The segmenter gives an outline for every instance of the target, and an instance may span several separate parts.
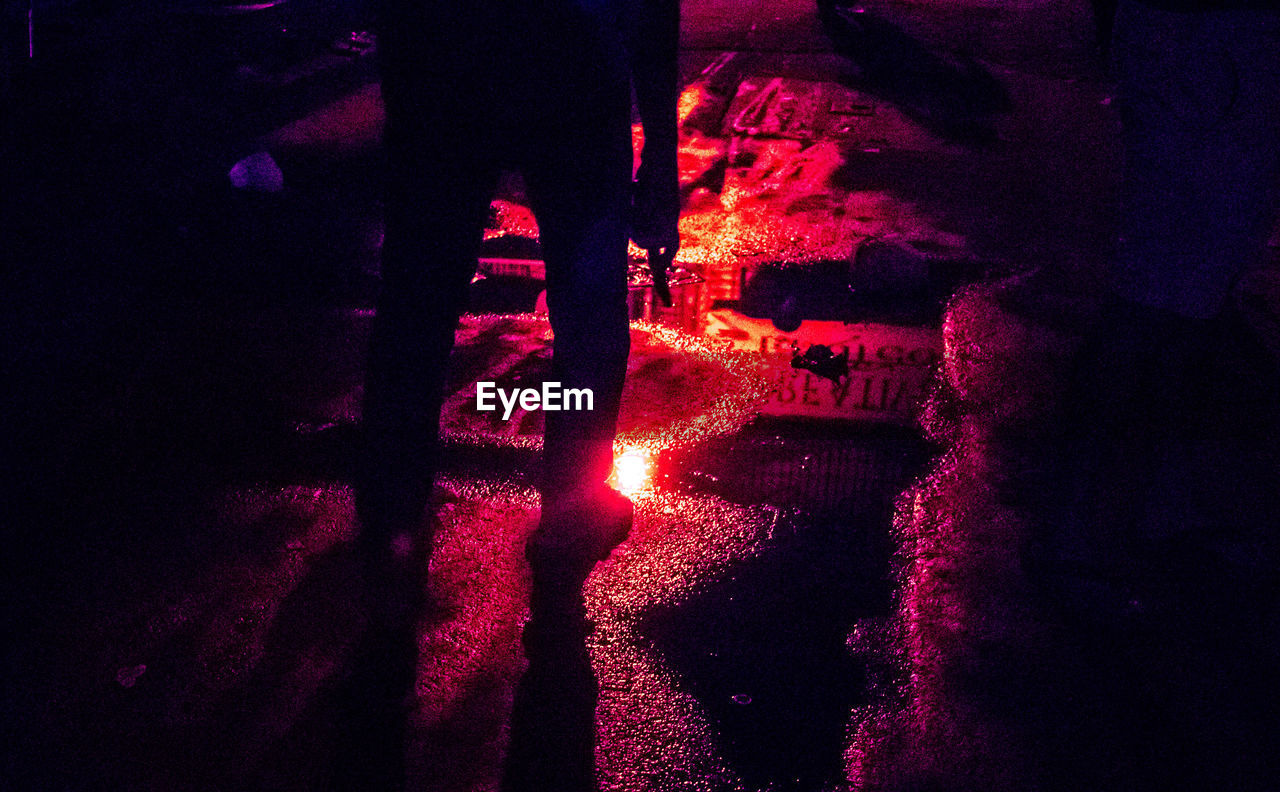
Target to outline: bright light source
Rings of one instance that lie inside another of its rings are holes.
[[[644,489],[650,484],[651,468],[648,456],[642,451],[634,449],[629,449],[622,452],[615,457],[612,475],[611,477],[614,488],[624,495],[632,495]]]

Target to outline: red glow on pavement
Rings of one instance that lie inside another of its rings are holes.
[[[615,456],[613,471],[610,480],[611,485],[625,496],[633,495],[651,486],[652,482],[652,466],[648,455],[637,449],[626,449]]]

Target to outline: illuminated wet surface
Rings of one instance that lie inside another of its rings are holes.
[[[586,614],[594,626],[586,642],[599,690],[596,757],[603,788],[622,790],[818,788],[844,778],[847,722],[852,708],[889,695],[887,688],[873,689],[865,658],[849,650],[850,633],[860,625],[884,625],[890,612],[886,526],[893,494],[923,457],[894,450],[901,438],[844,436],[844,444],[863,443],[871,468],[842,470],[846,477],[864,476],[857,497],[827,503],[812,497],[806,511],[774,505],[802,494],[742,485],[769,465],[767,458],[732,457],[732,438],[716,458],[696,459],[656,481],[640,479],[640,458],[620,454],[616,478],[631,481],[638,516],[630,538],[586,583]],[[459,728],[458,718],[497,722],[508,703],[501,688],[490,693],[486,704],[467,700],[498,676],[511,686],[521,661],[513,643],[526,612],[527,584],[521,556],[523,539],[536,523],[536,498],[527,487],[485,479],[450,477],[441,484],[448,493],[432,566],[432,585],[449,617],[424,634],[417,724],[426,734]],[[801,465],[813,442],[800,435],[771,435],[776,466],[788,453]],[[501,741],[492,733],[470,745],[472,760],[492,772],[501,756]],[[457,765],[457,744],[437,752],[426,737],[419,747],[431,761]],[[725,464],[738,466],[739,480],[723,484],[707,472]],[[424,780],[425,788],[457,789],[457,779]],[[737,502],[705,492],[709,481]],[[739,441],[738,453],[751,448],[751,441]]]
[[[585,641],[599,689],[597,760],[605,788],[623,790],[812,788],[842,776],[848,712],[870,697],[864,660],[852,656],[845,642],[856,623],[882,624],[888,615],[887,550],[880,532],[888,514],[883,494],[861,513],[816,517],[762,503],[736,503],[683,486],[679,493],[647,485],[636,492],[637,518],[631,537],[586,583],[587,614],[595,626]],[[192,767],[183,751],[205,751],[210,778],[306,790],[324,772],[326,692],[343,673],[365,622],[358,596],[358,573],[345,547],[354,532],[350,490],[343,485],[229,488],[200,500],[201,525],[187,528],[207,544],[196,574],[137,578],[146,589],[76,620],[86,660],[69,679],[52,670],[67,697],[44,702],[42,723],[80,724],[71,744],[90,735],[121,752],[83,757],[126,786],[153,790],[181,784]],[[529,582],[522,545],[537,521],[536,495],[529,487],[507,480],[449,473],[437,488],[439,521],[428,579],[436,607],[419,631],[417,683],[407,755],[415,789],[494,789],[504,752],[512,692],[525,665],[519,639],[528,611]],[[140,559],[120,559],[118,572],[151,566]]]
[[[77,659],[43,669],[34,708],[32,761],[52,764],[61,752],[72,756],[59,770],[71,784],[97,776],[109,787],[166,790],[187,787],[317,789],[343,733],[336,690],[360,653],[367,617],[357,595],[359,570],[346,542],[355,536],[350,489],[340,481],[351,465],[352,446],[312,449],[356,417],[366,311],[348,311],[299,322],[287,313],[248,313],[223,323],[201,324],[139,365],[121,402],[131,423],[108,427],[107,436],[137,449],[123,454],[138,479],[100,519],[126,538],[76,553],[83,568],[110,559],[82,581],[62,580],[64,594],[82,584],[100,604],[55,616],[61,632],[44,640]],[[674,347],[674,354],[633,357],[634,416],[625,410],[616,485],[633,496],[638,511],[631,538],[586,581],[586,650],[595,684],[595,764],[603,789],[636,792],[823,789],[861,781],[858,756],[876,756],[874,742],[860,737],[896,705],[901,668],[889,643],[894,608],[890,532],[894,500],[921,467],[925,453],[910,428],[870,434],[839,424],[806,428],[766,422],[748,427],[767,383],[747,356],[653,326],[639,329],[639,346]],[[416,635],[416,680],[404,753],[412,790],[496,790],[511,737],[513,700],[528,663],[520,636],[529,614],[530,582],[522,548],[539,515],[520,452],[537,446],[538,420],[519,420],[484,434],[487,447],[468,453],[472,426],[451,433],[463,464],[441,477],[429,582],[433,605]],[[940,230],[931,214],[892,190],[827,188],[844,161],[834,145],[776,141],[738,151],[722,190],[696,189],[682,223],[682,262],[730,298],[741,265],[847,260],[857,240],[886,235],[961,248],[966,240]],[[546,360],[543,320],[486,317],[468,320],[461,337],[462,369],[478,354],[496,379]],[[698,161],[730,156],[727,148],[697,138],[683,141],[688,179],[699,178]],[[511,205],[498,207],[507,231],[528,235],[530,217]],[[451,413],[463,416],[470,395],[458,388]]]
[[[552,644],[551,704],[587,705],[601,787],[638,792],[865,789],[1118,789],[1159,778],[1162,789],[1233,764],[1276,775],[1260,745],[1279,732],[1266,690],[1277,653],[1267,527],[1274,516],[1274,482],[1206,439],[1202,448],[1232,474],[1220,493],[1233,537],[1155,559],[1159,618],[1137,630],[1068,627],[1031,600],[1019,553],[1046,485],[1042,426],[1081,315],[1078,295],[1024,276],[964,292],[941,322],[939,347],[912,340],[923,361],[941,361],[941,384],[925,408],[924,433],[944,451],[931,462],[914,429],[752,419],[758,395],[742,356],[647,325],[640,343],[679,348],[646,360],[638,411],[619,444],[614,483],[637,502],[633,534],[586,582],[584,639],[522,643],[531,586],[522,547],[539,516],[527,469],[538,421],[482,447],[458,433],[436,499],[437,534],[428,572],[432,606],[413,636],[414,691],[403,753],[413,790],[495,790],[519,725],[511,720],[522,682]],[[151,179],[180,171],[181,189],[114,209],[112,190],[140,176],[107,156],[122,141],[107,131],[82,158],[66,157],[57,131],[15,195],[46,179],[111,185],[78,244],[43,226],[67,207],[33,196],[34,225],[15,244],[44,293],[6,293],[21,332],[14,444],[30,464],[12,465],[16,568],[5,584],[16,636],[5,648],[19,681],[0,690],[0,709],[17,714],[3,771],[37,769],[12,789],[318,789],[344,743],[342,682],[367,650],[349,485],[368,307],[379,233],[367,159],[310,168],[282,157],[290,197],[190,198],[192,142],[163,128],[133,136],[140,147],[165,138],[163,157],[141,152]],[[704,84],[681,99],[691,118],[703,101],[736,101],[727,122],[765,135],[694,129],[681,140],[683,264],[702,284],[673,324],[701,321],[712,300],[739,299],[741,269],[781,261],[801,271],[848,265],[858,243],[887,237],[935,253],[981,249],[1021,265],[1071,261],[1084,281],[1105,231],[1114,120],[1106,84],[1070,71],[1090,57],[1075,4],[1052,4],[1048,28],[1030,14],[970,14],[963,3],[920,10],[921,18],[992,56],[1017,109],[992,120],[993,148],[970,150],[941,139],[926,96],[869,96],[829,80],[842,62],[815,44],[811,3],[749,4],[762,23],[742,26],[743,4],[685,3],[702,49],[685,55],[687,78],[728,50],[752,55],[750,90],[718,97]],[[364,157],[377,138],[377,90],[362,90],[319,127],[283,129],[276,142],[296,158],[300,137]],[[833,98],[838,142],[787,138],[785,118],[754,99],[786,94]],[[509,373],[545,352],[539,320],[486,318],[470,329],[513,337],[478,349],[511,355]],[[494,206],[501,236],[536,237],[528,210],[506,197]],[[1060,321],[1041,326],[1018,311],[1045,305]],[[1275,326],[1275,284],[1254,311]]]

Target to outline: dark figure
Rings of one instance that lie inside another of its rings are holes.
[[[380,40],[390,168],[382,265],[383,286],[372,339],[364,418],[369,452],[356,497],[366,540],[385,545],[416,530],[428,499],[438,451],[438,426],[444,371],[474,269],[488,207],[500,168],[522,170],[540,229],[554,342],[553,378],[568,388],[588,388],[594,393],[594,411],[548,412],[541,483],[543,519],[534,552],[551,547],[580,566],[622,540],[631,506],[606,487],[629,345],[626,282],[628,222],[632,200],[631,75],[647,140],[635,187],[635,236],[641,245],[670,256],[678,245],[675,98],[678,5],[672,0],[649,2],[562,0],[550,2],[421,3],[387,0],[382,10]]]
[[[535,606],[547,590],[574,601],[589,570],[628,535],[632,503],[607,486],[629,345],[626,272],[628,235],[647,251],[656,270],[676,254],[679,199],[676,163],[678,0],[548,0],[544,2],[383,0],[379,13],[379,43],[389,165],[381,291],[372,335],[363,422],[367,446],[355,492],[370,595],[376,603],[374,618],[410,641],[431,537],[423,522],[439,454],[438,427],[446,367],[473,274],[489,206],[501,170],[520,170],[540,229],[554,342],[551,381],[593,392],[593,410],[547,412],[541,479],[541,520],[526,550],[534,572]],[[641,165],[633,183],[631,134],[632,90],[646,136]]]
[[[1275,360],[1243,317],[1233,291],[1242,274],[1262,263],[1280,201],[1280,2],[1160,0],[1121,2],[1115,24],[1115,56],[1125,155],[1122,209],[1108,295],[1078,359],[1067,395],[1068,458],[1063,476],[1076,490],[1066,522],[1046,540],[1087,575],[1107,576],[1126,590],[1146,585],[1132,578],[1138,571],[1101,568],[1132,553],[1109,553],[1121,543],[1130,551],[1202,537],[1222,542],[1247,520],[1250,488],[1275,474],[1271,440],[1279,425],[1280,381]]]
[[[1049,487],[1065,493],[1031,551],[1032,572],[1055,610],[1076,625],[1093,702],[1111,715],[1124,779],[1116,764],[1075,760],[1070,773],[1057,773],[1050,787],[1236,789],[1273,787],[1277,707],[1258,687],[1278,658],[1274,528],[1280,479],[1280,378],[1275,359],[1243,317],[1233,291],[1243,272],[1263,262],[1280,195],[1280,4],[1272,0],[1121,0],[1115,19],[1113,45],[1125,158],[1122,210],[1110,292],[1077,360],[1066,394],[1061,448]],[[1096,711],[1081,715],[1092,734],[1106,731]],[[1075,751],[1075,737],[1065,740],[1064,755]],[[1084,765],[1098,778],[1080,777]]]

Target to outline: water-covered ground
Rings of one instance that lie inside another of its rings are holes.
[[[1270,532],[1278,486],[1231,445],[1249,434],[1252,416],[1232,414],[1196,438],[1205,503],[1223,504],[1240,530],[1188,539],[1181,551],[1117,559],[1151,583],[1125,618],[1046,594],[1024,562],[1029,539],[1055,518],[1055,452],[1065,374],[1093,310],[1113,203],[1116,117],[1090,41],[1086,3],[865,3],[860,40],[829,39],[809,3],[685,3],[682,264],[704,282],[660,322],[736,342],[736,353],[700,341],[655,363],[642,398],[669,406],[643,416],[647,468],[619,477],[638,514],[631,537],[587,579],[581,609],[530,619],[530,581],[522,546],[538,520],[525,434],[503,444],[456,437],[434,495],[427,607],[404,641],[371,634],[349,487],[369,300],[377,281],[377,90],[368,88],[261,140],[283,163],[285,195],[234,194],[219,180],[252,145],[204,149],[179,104],[160,120],[98,113],[122,82],[44,108],[54,119],[26,169],[45,178],[21,205],[7,349],[11,573],[6,576],[6,789],[316,789],[404,764],[410,789],[484,790],[526,788],[595,773],[604,790],[686,790],[1242,788],[1271,774],[1274,711],[1266,682],[1276,650]],[[811,323],[790,334],[783,299],[750,303],[740,275],[782,261],[828,285],[832,266],[874,298],[798,300]],[[1276,279],[1255,277],[1245,299],[1253,327],[1276,339]],[[380,673],[402,668],[412,695],[385,713],[367,705]],[[816,343],[849,350],[843,380],[828,368],[794,369],[789,360]],[[935,283],[903,249],[966,265]],[[532,235],[518,210],[519,187],[503,186],[511,236]],[[898,258],[857,259],[859,246],[888,239]],[[774,392],[761,403],[744,383],[753,375]],[[710,370],[759,351],[750,369]],[[527,349],[502,366],[539,358]],[[103,200],[85,203],[82,181]]]

